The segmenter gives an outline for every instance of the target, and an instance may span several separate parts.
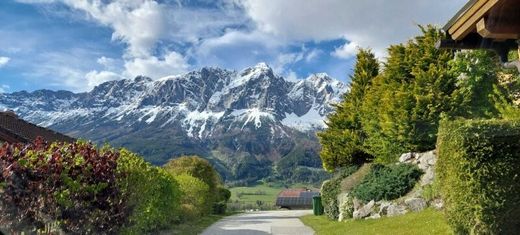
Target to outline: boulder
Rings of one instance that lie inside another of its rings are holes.
[[[411,153],[406,153],[402,154],[399,158],[399,162],[404,163],[408,163],[415,158],[415,153],[409,152]]]
[[[383,201],[380,205],[379,214],[383,216],[386,215],[387,215],[388,211],[388,207],[393,204],[391,202]]]
[[[386,215],[390,217],[394,216],[403,215],[407,213],[408,212],[406,208],[406,206],[396,204],[392,204],[387,207],[387,213]]]
[[[366,217],[372,214],[374,209],[375,201],[373,200],[371,201],[362,207],[360,209],[353,212],[353,218],[356,219],[361,219]]]
[[[420,183],[421,186],[424,186],[433,184],[435,178],[435,174],[434,169],[435,168],[431,167],[427,169],[426,169],[424,174],[421,176]]]
[[[424,171],[430,168],[435,165],[436,161],[436,154],[435,150],[416,154],[417,164],[420,169]]]
[[[405,200],[405,203],[410,210],[415,212],[424,210],[427,206],[426,202],[424,199],[420,198],[409,198]]]
[[[436,209],[439,210],[441,210],[443,208],[444,204],[443,200],[441,199],[435,199],[431,202],[431,206]]]
[[[380,219],[381,217],[382,216],[378,213],[374,213],[374,214],[370,216],[365,218],[366,219]]]

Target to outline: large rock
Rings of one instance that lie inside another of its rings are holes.
[[[396,204],[392,204],[387,207],[387,211],[386,215],[389,217],[395,216],[402,215],[406,214],[408,211],[406,208],[406,206]]]
[[[405,203],[411,211],[415,211],[415,212],[424,210],[425,209],[427,205],[425,200],[421,198],[409,198],[405,200]]]
[[[358,210],[354,211],[353,216],[354,219],[361,219],[367,217],[373,213],[375,202],[373,199],[372,201],[371,201],[362,207]]]

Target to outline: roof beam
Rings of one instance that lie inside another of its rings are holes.
[[[503,39],[501,40],[510,39],[520,39],[520,25],[516,24],[505,25],[503,24],[497,25],[489,24],[489,22],[486,18],[482,18],[476,25],[478,33],[484,38]]]
[[[465,12],[462,15],[449,30],[450,34],[454,40],[459,40],[463,38],[475,29],[477,22],[484,17],[486,13],[490,11],[500,0],[482,0],[477,2],[470,8]]]

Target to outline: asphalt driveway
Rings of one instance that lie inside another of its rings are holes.
[[[219,221],[208,228],[201,234],[206,235],[265,235],[269,234],[282,235],[313,235],[314,231],[310,228],[304,225],[298,218],[304,215],[312,214],[312,210],[284,210],[282,211],[269,211],[251,212],[227,217]]]

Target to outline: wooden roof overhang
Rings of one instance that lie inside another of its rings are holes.
[[[465,49],[477,49],[479,48],[495,50],[500,56],[503,61],[507,61],[507,55],[510,50],[518,48],[517,40],[520,39],[520,0],[471,0],[452,18],[444,28],[448,35],[448,39],[440,41],[438,46],[442,48]]]

